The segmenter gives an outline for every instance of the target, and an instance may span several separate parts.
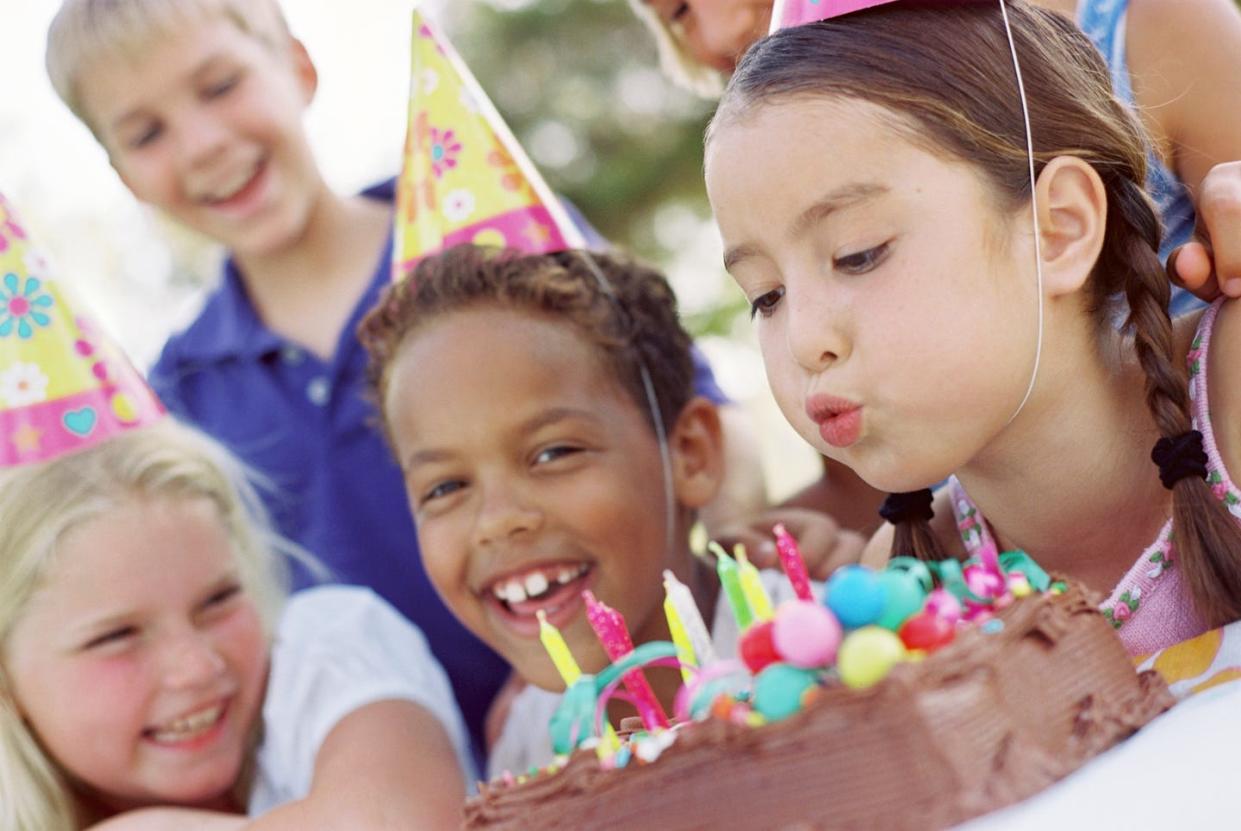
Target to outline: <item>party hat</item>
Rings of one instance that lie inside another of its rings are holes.
[[[443,36],[416,9],[413,13],[409,115],[403,169],[398,183],[393,258],[394,279],[403,275],[422,257],[459,243],[505,246],[535,254],[584,247],[584,240],[528,158],[468,68]]]
[[[896,0],[775,0],[771,18],[770,33],[781,29],[827,19],[873,7],[887,4]]]
[[[131,364],[95,323],[68,301],[64,288],[47,278],[47,265],[34,249],[9,202],[0,193],[0,468],[47,460],[94,445],[121,432],[153,422],[163,416],[164,409]]]

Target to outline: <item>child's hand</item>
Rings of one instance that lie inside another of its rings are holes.
[[[832,517],[819,511],[800,508],[771,508],[746,524],[723,529],[714,536],[730,552],[733,545],[740,543],[745,545],[749,559],[758,568],[780,568],[772,528],[776,523],[783,523],[796,540],[804,558],[809,576],[816,580],[824,580],[839,566],[859,562],[866,540],[862,534],[840,527]]]
[[[1198,224],[1197,239],[1174,250],[1168,259],[1168,274],[1174,283],[1183,287],[1201,299],[1211,301],[1223,294],[1232,298],[1241,297],[1241,160],[1214,166],[1202,181],[1197,207]]]

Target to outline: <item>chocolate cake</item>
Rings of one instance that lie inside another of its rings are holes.
[[[660,829],[728,829],[760,831],[830,829],[940,829],[1032,796],[1135,731],[1174,703],[1164,683],[1154,671],[1139,674],[1091,595],[1072,583],[1062,590],[1023,597],[997,611],[985,624],[963,627],[952,643],[918,661],[899,663],[883,680],[862,690],[838,684],[824,686],[793,716],[756,727],[717,717],[678,726],[672,742],[649,764],[634,759],[623,767],[601,763],[595,752],[579,748],[560,768],[515,780],[485,784],[466,807],[465,829],[510,829]]]

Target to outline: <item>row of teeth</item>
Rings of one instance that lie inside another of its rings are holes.
[[[257,172],[259,165],[257,159],[254,163],[238,171],[229,179],[225,181],[223,186],[200,192],[200,198],[209,202],[215,202],[224,201],[236,195],[248,184]]]
[[[492,591],[496,598],[503,602],[516,603],[541,596],[549,590],[550,586],[547,575],[542,571],[531,571],[522,581],[516,578],[494,585]],[[587,571],[588,567],[584,564],[560,567],[555,576],[556,585],[564,585],[579,577]]]
[[[215,725],[223,713],[224,708],[223,704],[218,704],[187,717],[173,721],[153,733],[153,738],[158,741],[173,743],[185,740]]]

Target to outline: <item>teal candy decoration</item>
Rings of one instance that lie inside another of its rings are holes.
[[[594,719],[597,695],[595,675],[583,674],[567,691],[549,724],[549,728],[554,753],[558,755],[568,755],[585,740],[594,734]]]
[[[970,590],[964,579],[961,563],[955,560],[944,560],[930,564],[932,569],[938,573],[942,587],[963,602],[968,601],[978,605],[990,605],[990,601],[975,594]]]
[[[884,589],[885,601],[882,612],[876,622],[879,626],[896,632],[905,620],[916,614],[922,609],[926,596],[923,585],[912,571],[889,570],[880,573],[878,578]]]
[[[999,555],[999,561],[1002,571],[1006,574],[1013,571],[1017,571],[1023,574],[1034,591],[1044,593],[1050,588],[1051,580],[1047,572],[1038,565],[1026,552],[1018,550],[1004,552]]]
[[[779,721],[800,711],[804,694],[817,685],[817,673],[787,664],[778,663],[767,666],[755,679],[754,690],[754,708],[769,721]]]
[[[886,567],[886,571],[905,573],[910,575],[917,579],[925,593],[929,593],[935,586],[932,571],[925,562],[909,556],[898,556],[890,559]]]
[[[875,571],[860,565],[850,565],[838,569],[829,580],[826,587],[826,604],[845,628],[854,629],[873,623],[878,620],[884,609],[886,598],[884,587]]]

